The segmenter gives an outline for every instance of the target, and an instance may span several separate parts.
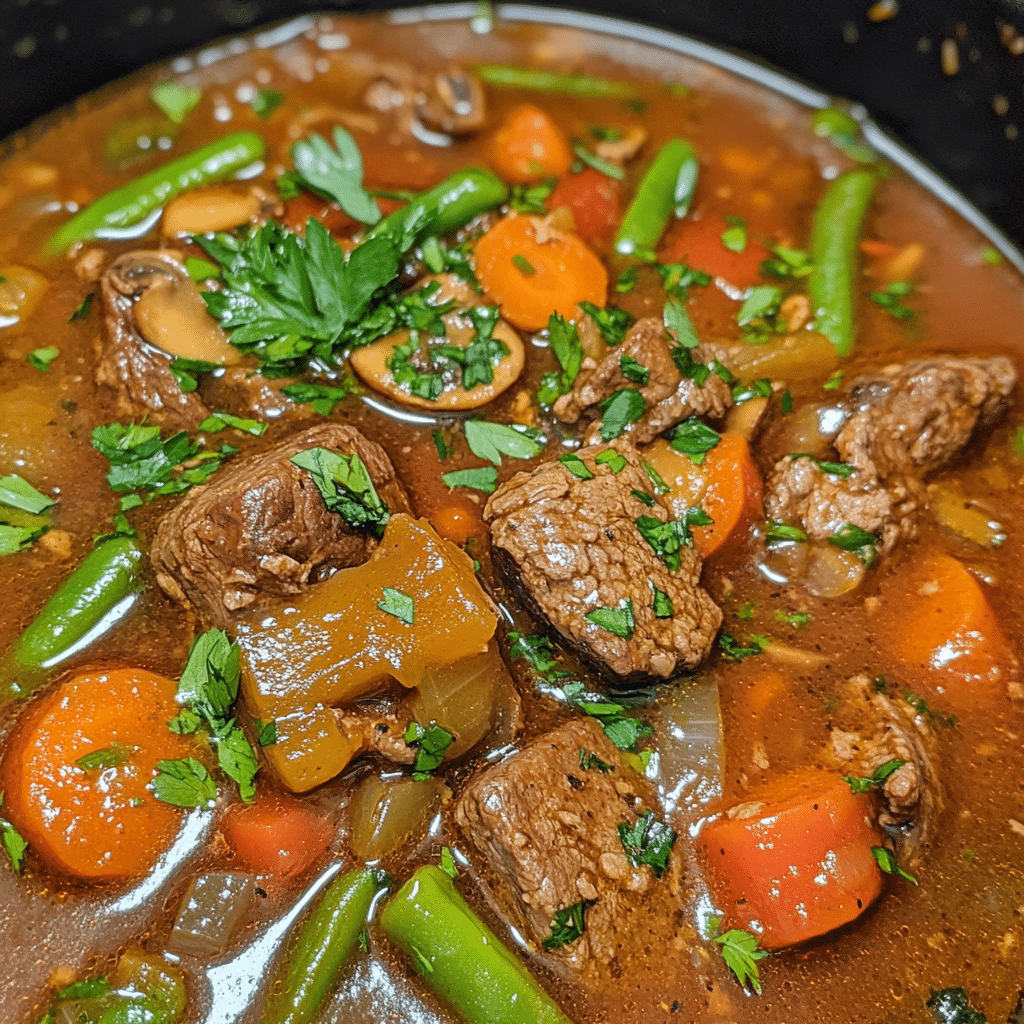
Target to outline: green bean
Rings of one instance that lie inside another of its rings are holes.
[[[65,223],[48,241],[47,250],[52,253],[60,252],[76,242],[92,238],[105,229],[120,229],[136,224],[181,192],[225,178],[264,156],[267,147],[261,137],[251,132],[237,132],[211,143],[158,168],[100,197]]]
[[[423,237],[429,234],[442,235],[463,226],[479,214],[498,206],[508,198],[508,187],[488,169],[473,168],[458,172],[413,199],[404,207],[384,218],[367,233],[366,239],[382,236],[391,236],[402,251],[410,249]]]
[[[512,65],[487,64],[476,66],[475,72],[482,81],[493,86],[510,87],[550,93],[562,93],[583,97],[606,97],[622,99],[636,99],[639,95],[638,90],[628,83],[580,74],[566,74]]]
[[[101,542],[90,552],[50,598],[21,636],[10,655],[5,660],[3,674],[13,676],[0,682],[0,696],[21,696],[28,692],[40,681],[42,672],[84,637],[125,598],[143,589],[139,574],[143,554],[136,538],[120,536]]]
[[[646,172],[639,185],[617,233],[615,247],[621,255],[653,251],[671,216],[684,217],[689,210],[697,180],[699,160],[691,144],[684,139],[674,138],[665,143]]]
[[[830,339],[840,357],[848,356],[855,345],[856,278],[858,267],[858,246],[863,220],[870,202],[877,179],[875,172],[868,169],[856,169],[842,175],[833,181],[818,207],[814,217],[812,232],[811,255],[813,268],[807,283],[816,330]]]
[[[325,997],[356,944],[359,933],[365,927],[369,910],[385,876],[381,873],[359,868],[341,876],[332,883],[299,930],[271,985],[268,1001],[260,1020],[264,1024],[306,1024],[314,1019]]]
[[[409,955],[426,984],[461,1013],[470,1024],[569,1024],[568,1020],[516,956],[505,947],[456,892],[449,877],[436,865],[423,865],[384,908],[379,921],[386,935]]]

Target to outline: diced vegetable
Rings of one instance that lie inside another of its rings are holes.
[[[814,216],[811,247],[812,271],[807,281],[815,329],[830,339],[840,357],[850,356],[855,342],[855,317],[858,286],[858,246],[863,222],[877,182],[877,173],[868,169],[857,169],[844,174],[832,181]]]
[[[670,816],[676,808],[688,808],[695,804],[703,806],[721,797],[725,765],[725,750],[718,685],[712,680],[706,680],[691,686],[678,686],[659,703],[653,724],[655,743],[658,752],[657,777],[660,795]]]
[[[765,949],[781,949],[824,934],[855,919],[875,900],[882,890],[882,876],[871,850],[882,838],[872,822],[870,796],[853,793],[841,776],[815,769],[803,769],[782,777],[747,795],[744,801],[705,825],[698,842],[710,871],[715,902],[726,910],[725,920],[732,927],[755,932]]]
[[[428,234],[438,236],[444,235],[463,226],[479,214],[498,206],[508,198],[507,186],[490,171],[478,168],[458,172],[378,222],[366,235],[366,239],[381,237],[391,238],[402,252],[407,251]]]
[[[371,774],[356,786],[349,801],[351,828],[350,844],[357,857],[365,861],[374,861],[397,849],[413,834],[422,832],[433,818],[451,799],[451,794],[444,782],[437,778],[418,780],[406,777],[386,779]]]
[[[74,877],[92,879],[136,877],[148,870],[175,836],[181,811],[155,798],[149,786],[161,761],[186,757],[194,751],[194,741],[171,732],[166,724],[177,712],[174,681],[137,668],[74,675],[37,700],[19,720],[0,768],[5,796],[4,808],[30,845],[46,862]]]
[[[49,286],[49,280],[39,272],[31,268],[17,265],[0,266],[0,327],[11,326],[27,319],[38,305]]]
[[[165,236],[174,237],[230,230],[254,220],[260,212],[261,206],[259,198],[254,192],[240,192],[229,187],[220,185],[190,191],[171,200],[164,209],[160,226]]]
[[[908,563],[901,572],[883,582],[879,615],[882,642],[897,659],[902,676],[913,675],[916,684],[925,687],[958,710],[968,712],[990,707],[1005,698],[1012,657],[1006,637],[981,584],[957,559],[934,550],[915,562]]]
[[[379,921],[386,935],[409,956],[426,985],[457,1010],[471,1024],[570,1024],[566,1017],[517,959],[475,914],[456,891],[449,876],[438,866],[422,865],[383,909]]]
[[[263,1024],[312,1024],[324,1000],[356,945],[359,934],[365,926],[370,907],[384,879],[376,873],[362,868],[343,875],[331,884],[311,913],[299,927],[269,987],[270,994],[260,1019]]]
[[[325,854],[333,834],[330,822],[293,798],[270,791],[261,791],[256,801],[248,805],[236,804],[227,811],[221,823],[221,829],[227,843],[241,864],[256,874],[287,878],[303,874]]]
[[[544,111],[531,104],[522,104],[510,110],[490,142],[490,163],[503,179],[514,184],[527,184],[542,181],[549,177],[560,177],[568,171],[574,157],[565,135]]]
[[[683,218],[689,210],[698,175],[699,163],[696,153],[688,141],[676,137],[665,143],[641,180],[616,235],[615,248],[622,255],[654,252],[670,218]]]
[[[446,752],[446,759],[460,758],[489,735],[495,747],[512,739],[520,710],[518,694],[495,645],[491,644],[485,653],[473,655],[449,666],[432,668],[425,672],[417,688],[403,704],[406,712],[414,721],[436,723],[454,736],[454,740]]]
[[[740,380],[749,381],[761,378],[791,381],[825,379],[835,370],[839,361],[835,346],[822,334],[809,331],[802,331],[789,336],[776,337],[762,344],[738,347],[730,351],[730,363]]]
[[[486,292],[502,306],[503,315],[515,326],[528,331],[538,331],[547,326],[551,313],[556,312],[567,319],[578,317],[576,306],[585,300],[601,308],[606,303],[607,271],[601,261],[576,235],[559,231],[530,216],[508,216],[497,222],[477,243],[475,253],[477,275]],[[517,256],[526,261],[533,272],[526,275],[514,260]]]
[[[603,174],[593,168],[585,167],[581,172],[564,175],[547,199],[547,209],[554,211],[565,208],[571,212],[577,235],[587,243],[601,243],[612,235],[621,218],[621,205],[622,183]]]
[[[142,590],[143,584],[139,577],[143,554],[136,538],[120,536],[101,542],[86,557],[50,598],[24,632],[0,668],[4,673],[2,696],[24,696],[42,681],[44,670],[61,661],[72,648],[105,624],[105,620],[124,601]]]
[[[75,243],[95,237],[104,230],[125,228],[140,222],[150,213],[184,191],[226,178],[265,156],[266,148],[263,139],[251,132],[238,132],[224,137],[158,168],[99,198],[69,220],[49,240],[46,247],[50,253],[59,253]]]
[[[940,524],[967,540],[986,548],[1000,547],[1005,541],[1006,535],[1001,524],[970,501],[956,484],[949,483],[936,483],[928,486],[929,509]]]
[[[168,942],[168,949],[174,953],[208,957],[224,952],[252,901],[255,889],[254,879],[251,875],[216,872],[200,875],[193,879],[186,892]]]
[[[693,527],[694,545],[703,558],[726,552],[742,541],[751,525],[763,517],[763,483],[746,439],[738,434],[723,434],[717,444],[707,452],[702,464],[696,464],[687,456],[677,451],[666,440],[657,440],[644,449],[643,456],[663,478],[670,490],[662,499],[675,517],[680,518],[690,509],[700,506],[713,521],[710,525]]]
[[[744,289],[754,286],[760,279],[760,265],[770,255],[767,249],[754,239],[747,238],[742,248],[728,248],[723,241],[723,235],[731,227],[722,217],[707,217],[696,219],[688,218],[673,221],[666,232],[658,256],[662,264],[682,263],[717,278],[722,278],[734,287]]]
[[[485,650],[498,621],[465,553],[437,536],[428,524],[400,514],[390,517],[381,543],[368,563],[341,571],[294,600],[287,615],[261,616],[238,626],[237,639],[242,652],[242,688],[252,717],[276,722],[277,742],[262,751],[287,787],[302,792],[341,772],[361,744],[361,738],[343,736],[329,706],[356,698],[391,676],[407,687],[418,686],[426,672]],[[385,586],[409,596],[414,604],[414,622],[409,624],[379,609]]]

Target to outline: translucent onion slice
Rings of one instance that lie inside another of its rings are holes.
[[[690,809],[698,810],[722,795],[725,752],[718,687],[714,680],[701,680],[695,683],[679,685],[660,701],[653,721],[658,758],[657,785],[667,813],[679,813],[687,817]]]
[[[201,874],[193,880],[186,893],[168,943],[168,949],[175,953],[207,957],[224,952],[251,903],[255,889],[253,875],[218,873]]]
[[[446,785],[437,777],[420,781],[407,777],[388,779],[369,776],[357,785],[353,791],[349,806],[351,821],[351,846],[359,859],[369,861],[376,860],[402,845],[409,836],[425,829],[430,821],[451,800],[451,794]]]

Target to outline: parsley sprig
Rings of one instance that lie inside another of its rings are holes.
[[[667,868],[669,859],[678,834],[666,824],[658,820],[651,810],[647,810],[631,825],[627,822],[618,823],[618,832],[626,857],[635,868],[645,864],[651,867],[656,877],[661,877]]]
[[[365,530],[378,538],[382,536],[390,514],[387,504],[379,497],[366,467],[357,454],[344,455],[319,446],[298,453],[288,460],[311,474],[329,510],[338,514],[354,529]]]

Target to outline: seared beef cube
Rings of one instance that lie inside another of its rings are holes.
[[[610,349],[597,364],[583,370],[577,377],[570,392],[557,400],[553,410],[557,418],[567,423],[577,423],[585,411],[597,409],[601,402],[623,388],[635,388],[645,399],[646,411],[639,421],[626,427],[624,432],[636,445],[645,443],[689,416],[697,415],[719,420],[732,404],[731,389],[719,374],[711,372],[703,383],[698,384],[694,378],[683,376],[674,360],[664,324],[659,318],[647,317],[635,322],[621,345]],[[648,384],[639,387],[622,373],[621,360],[626,355],[649,371]],[[714,345],[701,345],[689,353],[695,363],[723,365],[724,354]],[[592,443],[599,438],[600,424],[596,421],[587,432],[587,442]]]
[[[100,285],[105,331],[96,341],[95,377],[97,384],[112,391],[114,415],[120,419],[146,418],[150,422],[177,429],[194,430],[211,411],[196,392],[183,392],[170,369],[171,356],[150,344],[143,335],[136,318],[136,302],[151,289],[195,289],[182,264],[171,254],[158,251],[127,252],[113,262],[101,276]],[[219,332],[216,323],[210,317],[209,330]]]
[[[637,521],[645,516],[648,524],[665,524],[671,516],[651,494],[652,485],[633,446],[620,442],[618,448],[595,446],[575,453],[590,478],[582,479],[558,460],[543,464],[530,474],[519,473],[497,490],[485,507],[495,558],[509,584],[567,640],[606,671],[617,684],[631,684],[696,668],[708,654],[723,615],[699,583],[701,560],[692,545],[684,543],[667,559],[679,565],[671,569],[642,534]]]
[[[336,570],[365,562],[378,544],[370,534],[351,529],[341,516],[328,510],[311,474],[288,461],[297,453],[317,446],[360,456],[377,491],[392,512],[410,512],[408,499],[384,450],[352,427],[327,423],[305,431],[260,454],[231,463],[204,486],[193,489],[160,523],[151,553],[160,586],[173,597],[191,605],[205,622],[222,626],[229,622],[233,613],[266,598],[292,595]]]
[[[633,866],[627,858],[618,830],[621,822],[633,826],[640,815],[653,806],[648,784],[640,775],[622,765],[620,754],[593,719],[581,718],[550,732],[499,764],[487,768],[469,784],[456,807],[456,819],[474,850],[485,859],[496,900],[516,927],[538,946],[551,935],[556,912],[586,900],[585,929],[581,938],[558,948],[556,954],[577,968],[591,959],[601,964],[610,963],[627,943],[635,919],[658,890],[667,897],[677,889],[679,876],[676,856],[670,859],[667,873],[658,881],[650,865]]]
[[[889,551],[899,538],[914,533],[916,512],[927,504],[923,476],[953,460],[980,431],[991,426],[1005,410],[1016,381],[1016,372],[1007,358],[973,359],[938,357],[893,367],[852,381],[843,400],[849,413],[834,442],[839,459],[854,469],[845,479],[823,470],[813,460],[784,458],[778,462],[767,484],[766,511],[770,518],[802,526],[812,540],[826,540],[848,523],[880,537],[882,551]]]

